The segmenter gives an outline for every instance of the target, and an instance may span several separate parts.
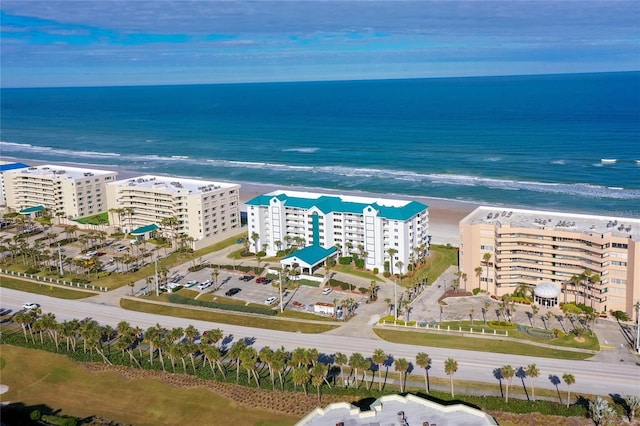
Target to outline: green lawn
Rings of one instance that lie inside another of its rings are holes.
[[[322,333],[328,331],[337,327],[339,325],[327,324],[320,324],[274,319],[270,317],[260,316],[251,316],[208,311],[175,306],[159,305],[135,300],[121,299],[120,304],[122,308],[130,310],[175,317],[185,318],[227,324],[284,331],[292,332],[311,333]]]
[[[424,264],[416,271],[414,275],[410,275],[402,279],[399,283],[404,286],[410,286],[417,282],[423,281],[421,279],[427,278],[428,285],[432,283],[447,269],[458,264],[458,249],[452,246],[438,245],[430,245],[430,252]]]
[[[46,284],[20,280],[12,277],[2,276],[0,279],[0,287],[23,291],[31,293],[44,295],[64,299],[81,299],[97,295],[97,292],[93,292],[77,290]]]
[[[149,379],[135,380],[126,379],[119,374],[108,372],[92,372],[64,356],[41,351],[2,345],[2,358],[5,363],[2,373],[2,383],[9,386],[9,391],[0,396],[0,400],[32,406],[46,406],[54,410],[61,410],[61,414],[83,417],[95,415],[124,424],[147,425],[170,424],[216,424],[215,419],[224,419],[224,423],[239,426],[268,425],[293,425],[299,418],[261,409],[241,406],[205,388],[185,389]]]
[[[554,358],[572,360],[583,360],[592,357],[593,355],[585,353],[565,351],[560,349],[553,349],[522,343],[503,340],[496,338],[475,338],[435,333],[408,331],[400,330],[396,328],[392,329],[385,329],[375,328],[374,331],[379,337],[390,342],[423,346],[428,346],[484,352],[489,352],[518,355],[526,355],[535,357]]]
[[[87,224],[98,225],[107,224],[109,223],[108,212],[104,212],[96,215],[90,216],[89,216],[77,219],[75,221],[82,224]]]

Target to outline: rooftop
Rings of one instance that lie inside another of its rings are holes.
[[[30,167],[27,165],[22,163],[16,162],[14,162],[0,161],[0,173],[5,171],[12,170]]]
[[[32,166],[15,171],[19,174],[27,174],[31,176],[37,176],[45,178],[62,180],[63,179],[78,179],[96,176],[102,176],[117,173],[112,171],[99,170],[56,165],[41,165],[39,166]]]
[[[345,402],[333,403],[324,408],[316,408],[296,424],[296,426],[329,425],[337,425],[342,423],[346,426],[397,425],[421,425],[425,424],[443,426],[466,426],[497,425],[496,421],[489,415],[480,410],[461,404],[444,405],[410,394],[405,396],[397,395],[389,395],[383,396],[372,403],[369,411],[362,411],[358,408]]]
[[[378,211],[379,216],[392,220],[406,220],[427,209],[428,206],[416,201],[399,200],[345,195],[327,195],[315,193],[292,191],[275,191],[254,198],[246,202],[247,205],[268,206],[274,197],[284,203],[286,207],[306,209],[316,208],[325,214],[332,212],[361,214],[369,206]]]
[[[629,238],[635,241],[640,240],[640,219],[634,218],[629,218],[568,213],[532,210],[510,209],[484,206],[477,208],[460,222],[473,225],[478,224],[491,224],[499,226],[505,225],[518,228],[526,228],[544,230],[553,230],[586,234],[610,234],[615,237]]]
[[[175,193],[186,192],[190,194],[202,194],[223,189],[240,188],[239,184],[226,183],[192,179],[151,175],[138,176],[140,177],[121,180],[109,184],[112,185],[134,187],[144,189],[152,189]]]
[[[284,261],[290,259],[294,261],[298,260],[305,263],[310,266],[314,266],[328,257],[337,251],[336,247],[323,248],[323,247],[315,245],[311,245],[298,250],[282,259]]]

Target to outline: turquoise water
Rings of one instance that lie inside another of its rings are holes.
[[[1,155],[53,162],[81,162],[134,168],[142,173],[162,173],[225,180],[426,196],[551,209],[640,217],[640,131],[640,72],[593,74],[470,78],[179,86],[28,89],[5,89],[1,90]],[[617,159],[615,163],[600,160]]]

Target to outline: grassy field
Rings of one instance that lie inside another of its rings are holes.
[[[31,293],[45,295],[62,299],[80,299],[94,296],[99,293],[90,292],[55,286],[47,284],[30,282],[17,279],[10,277],[2,276],[0,279],[0,287],[18,290]]]
[[[216,419],[224,419],[224,423],[238,426],[251,425],[267,426],[292,425],[298,418],[255,408],[241,407],[232,401],[204,388],[183,389],[150,379],[129,380],[116,373],[106,373],[92,372],[63,356],[35,350],[31,350],[4,345],[2,349],[2,383],[9,386],[9,391],[0,396],[1,401],[19,402],[27,406],[45,405],[64,414],[80,417],[96,416],[126,424],[143,425],[174,424],[214,424]]]
[[[525,355],[537,357],[552,358],[572,360],[583,360],[592,357],[593,355],[585,353],[565,351],[560,349],[552,349],[528,344],[502,340],[498,339],[474,338],[444,334],[404,331],[396,329],[383,329],[377,328],[373,330],[379,337],[390,342],[415,345],[467,350],[485,352],[489,352],[518,355]]]
[[[126,299],[121,299],[120,306],[125,309],[136,311],[197,320],[259,328],[291,332],[312,333],[322,333],[336,328],[339,325],[327,324],[320,324],[273,319],[269,317],[259,316],[238,315],[227,313],[223,313],[173,306],[161,305]]]
[[[412,275],[410,275],[402,279],[399,283],[404,286],[411,286],[414,282],[419,282],[426,278],[429,284],[433,283],[448,267],[458,265],[458,251],[455,247],[440,245],[430,245],[430,253],[426,260],[425,264]]]

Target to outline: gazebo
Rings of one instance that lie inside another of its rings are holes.
[[[534,298],[535,302],[541,306],[548,307],[555,307],[558,303],[558,297],[560,294],[561,289],[553,283],[549,282],[545,282],[538,285],[534,288]]]
[[[327,258],[335,254],[337,251],[336,247],[331,247],[326,249],[317,245],[312,245],[296,251],[290,255],[282,259],[280,263],[284,267],[295,267],[299,266],[301,268],[301,272],[311,274],[322,265]]]

